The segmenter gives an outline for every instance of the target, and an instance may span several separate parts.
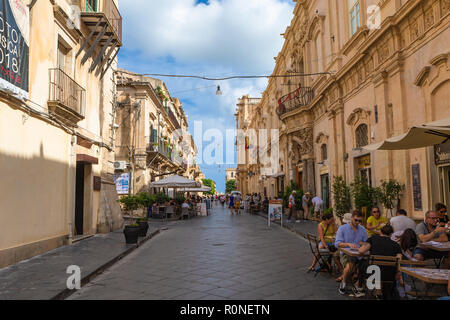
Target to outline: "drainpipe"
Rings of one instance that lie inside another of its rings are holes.
[[[75,206],[68,206],[70,207],[68,221],[69,231],[68,244],[69,246],[73,244],[73,236],[74,238],[73,231],[73,213],[75,210]],[[73,135],[71,139],[71,154],[70,152],[71,158],[71,163],[73,159],[75,157],[76,157],[74,150],[76,141],[77,140],[77,136]],[[76,170],[75,172],[75,189],[76,187]],[[76,200],[76,195],[74,198],[75,202]],[[69,163],[69,169],[70,167],[70,163]],[[76,194],[76,189],[74,193]],[[75,161],[75,165],[76,167],[76,163]]]

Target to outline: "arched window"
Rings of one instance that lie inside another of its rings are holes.
[[[326,161],[328,159],[327,150],[327,145],[325,144],[324,143],[321,147],[321,151],[322,161]]]
[[[368,145],[369,144],[368,133],[368,126],[365,124],[360,124],[362,125],[358,126],[355,133],[356,137],[356,146],[357,148],[361,148]]]

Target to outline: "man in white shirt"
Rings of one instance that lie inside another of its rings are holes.
[[[391,218],[390,223],[393,228],[396,235],[403,234],[404,231],[408,229],[416,230],[417,224],[412,219],[407,216],[407,212],[403,209],[399,209],[397,212],[396,217]]]
[[[324,208],[323,210],[324,201],[318,196],[317,196],[312,199],[312,203],[314,207],[314,216],[318,219],[320,220],[323,215]]]

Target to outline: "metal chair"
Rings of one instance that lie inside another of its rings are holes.
[[[188,220],[189,218],[190,220],[189,208],[187,207],[183,207],[182,210],[182,218],[183,220],[186,216]]]
[[[316,236],[312,234],[307,234],[307,238],[309,242],[310,248],[313,255],[316,259],[319,266],[314,272],[315,272],[315,278],[321,270],[326,270],[330,273],[333,273],[332,262],[333,253],[331,252],[327,249],[320,249],[320,244]]]

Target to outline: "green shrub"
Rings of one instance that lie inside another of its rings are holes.
[[[164,193],[162,192],[155,194],[155,202],[158,204],[163,204],[171,199]]]
[[[334,209],[336,216],[342,220],[344,214],[350,212],[351,206],[351,196],[349,187],[342,176],[339,176],[334,178],[332,189],[333,196],[334,200]]]
[[[125,211],[130,212],[136,210],[140,207],[139,201],[137,196],[131,195],[127,196],[125,196],[119,199],[118,202],[122,204],[124,208]]]

